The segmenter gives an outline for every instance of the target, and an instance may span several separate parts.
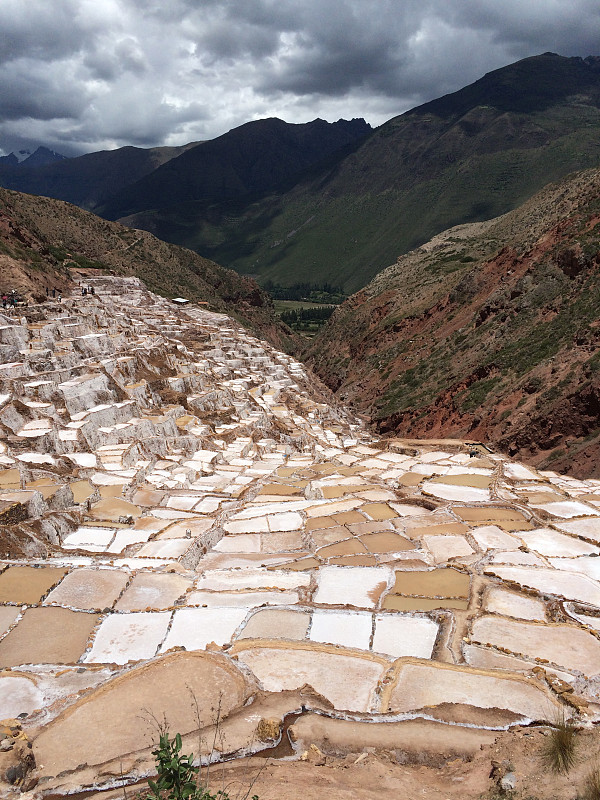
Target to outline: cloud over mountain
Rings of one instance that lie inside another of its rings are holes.
[[[273,115],[297,123],[320,116],[332,120],[362,115],[375,125],[417,104],[456,89],[484,73],[516,59],[546,50],[581,56],[597,53],[600,30],[600,6],[590,0],[575,0],[568,4],[542,0],[528,2],[484,0],[445,2],[441,0],[265,0],[204,0],[174,0],[167,5],[152,0],[6,0],[0,6],[0,146],[4,151],[41,142],[68,154],[132,144],[148,146],[211,138],[245,121]]]

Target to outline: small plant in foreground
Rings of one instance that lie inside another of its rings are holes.
[[[576,761],[576,729],[572,722],[563,716],[554,723],[554,726],[546,740],[544,748],[542,752],[542,756],[547,765],[556,773],[567,773],[574,765]]]
[[[155,756],[158,775],[156,781],[148,780],[150,795],[155,800],[232,800],[226,791],[221,789],[212,794],[207,786],[198,785],[199,768],[193,765],[193,754],[187,755],[181,753],[182,745],[182,740],[179,732],[171,741],[167,732],[161,732],[159,738],[159,746],[151,753]],[[258,800],[257,795],[253,795],[252,800]]]

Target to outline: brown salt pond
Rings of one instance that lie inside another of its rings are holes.
[[[317,548],[343,541],[352,538],[349,529],[343,526],[338,526],[330,528],[316,530],[311,533],[312,541]]]
[[[24,566],[12,566],[0,575],[0,603],[33,604],[38,603],[47,592],[65,576],[67,569],[47,567],[39,568]]]
[[[305,530],[309,531],[328,528],[355,523],[362,523],[366,522],[365,516],[355,511],[347,511],[345,512],[340,512],[327,516],[317,516],[307,519],[305,526]]]
[[[15,468],[0,470],[0,489],[21,489],[21,479],[19,470]]]
[[[415,544],[411,541],[397,534],[390,531],[383,531],[360,536],[360,540],[370,552],[380,554],[398,552],[415,549]]]
[[[320,566],[321,562],[316,558],[312,557],[307,557],[284,563],[267,567],[268,570],[276,570],[283,569],[281,570],[301,571],[314,569]]]
[[[365,519],[363,515],[356,511],[347,511],[345,512],[340,512],[333,515],[334,520],[340,525],[348,525],[356,523],[364,523]]]
[[[429,611],[439,609],[444,609],[467,610],[468,606],[468,600],[452,599],[447,598],[441,599],[404,596],[388,594],[384,599],[381,605],[382,609],[396,611]]]
[[[128,516],[137,517],[141,516],[141,509],[137,506],[127,501],[116,498],[105,498],[94,504],[90,510],[89,515],[97,519],[110,520],[117,520],[122,516]]]
[[[292,485],[281,483],[272,483],[264,485],[259,492],[259,496],[266,495],[275,496],[273,495],[290,496],[295,496],[303,494],[303,490],[307,484],[306,480],[299,485]]]
[[[429,483],[442,483],[448,485],[461,486],[488,489],[492,481],[491,476],[469,473],[460,474],[437,476],[430,479]]]
[[[417,524],[413,525],[407,524],[405,529],[406,535],[413,539],[419,539],[426,535],[443,535],[447,534],[456,535],[465,533],[469,530],[468,526],[462,523],[454,522],[440,523],[427,525]]]
[[[372,520],[377,521],[392,519],[398,516],[396,512],[391,509],[386,503],[367,503],[361,506],[361,511],[368,515]]]
[[[77,612],[62,608],[27,608],[18,624],[0,641],[0,662],[5,666],[17,666],[23,664],[72,664],[77,662],[82,655],[93,630],[100,618],[98,615],[81,612]]]
[[[74,502],[78,504],[83,504],[95,491],[95,487],[92,486],[88,480],[79,480],[68,484],[73,494]]]
[[[377,561],[373,555],[346,555],[344,556],[340,556],[329,558],[327,563],[330,565],[345,566],[361,566],[368,567],[377,565]]]
[[[101,498],[105,499],[110,498],[121,498],[122,496],[123,490],[127,484],[113,484],[111,485],[101,486],[99,490]]]
[[[53,496],[62,484],[56,483],[53,479],[46,477],[26,483],[25,489],[34,489],[40,492],[45,500],[47,500]]]
[[[483,507],[454,506],[452,510],[455,514],[466,522],[477,525],[495,525],[506,531],[530,530],[534,527],[521,512],[509,508],[489,506]]]
[[[265,609],[257,612],[250,618],[238,638],[243,639],[248,638],[302,640],[306,637],[310,621],[310,614],[283,609]]]
[[[352,538],[342,541],[336,544],[332,544],[322,547],[317,551],[316,555],[321,558],[328,558],[338,556],[350,555],[367,552],[366,547],[357,539]]]
[[[411,472],[407,472],[398,479],[398,484],[402,486],[409,487],[414,487],[419,485],[426,477],[425,475]]]
[[[466,599],[469,595],[470,579],[469,575],[451,568],[442,568],[429,571],[396,571],[395,583],[390,593],[398,595],[404,595],[428,597],[457,598]]]
[[[20,612],[20,609],[13,606],[0,606],[0,636],[4,634],[14,622]]]

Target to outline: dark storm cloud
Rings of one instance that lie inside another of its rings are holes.
[[[488,71],[520,58],[549,50],[567,55],[599,54],[600,10],[596,0],[502,0],[288,0],[149,0],[1,0],[0,13],[0,145],[4,152],[22,142],[39,141],[69,154],[133,143],[142,145],[173,144],[215,136],[236,125],[265,116],[278,116],[291,122],[361,116],[376,125],[413,106],[463,86]]]

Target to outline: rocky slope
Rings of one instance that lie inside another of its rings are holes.
[[[64,202],[0,189],[0,293],[9,292],[13,289],[24,296],[37,301],[45,299],[48,290],[66,291],[74,281],[90,275],[105,274],[139,276],[153,290],[167,297],[183,296],[193,301],[207,302],[212,309],[232,314],[243,324],[286,351],[295,346],[294,334],[275,317],[270,299],[253,280],[243,277],[187,250],[161,241],[145,231],[126,228],[117,223],[109,222]]]
[[[401,258],[340,307],[307,354],[308,362],[340,397],[373,416],[380,431],[413,436],[468,436],[496,443],[502,450],[535,464],[599,476],[600,429],[598,415],[600,411],[600,247],[598,242],[600,218],[600,171],[593,169],[548,187],[517,210],[488,222],[455,227]]]

